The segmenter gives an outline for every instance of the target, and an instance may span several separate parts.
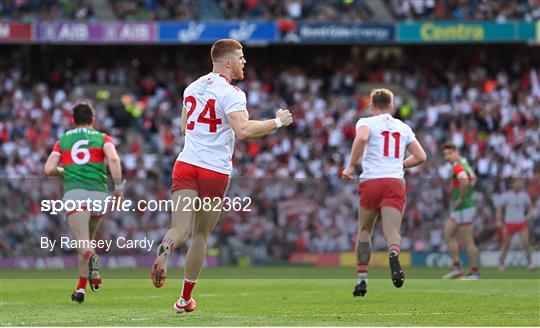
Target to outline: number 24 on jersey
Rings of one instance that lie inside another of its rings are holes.
[[[202,112],[198,116],[196,121],[199,123],[205,124],[209,126],[209,133],[216,133],[218,125],[222,124],[222,118],[216,118],[215,105],[216,99],[209,99],[206,104]],[[195,97],[191,96],[187,96],[184,101],[184,106],[191,105],[187,114],[187,130],[195,130],[195,121],[191,121],[189,120],[195,111],[197,104]]]

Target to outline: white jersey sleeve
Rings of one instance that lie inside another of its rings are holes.
[[[247,100],[246,96],[244,92],[238,89],[237,92],[231,92],[227,94],[223,97],[223,107],[226,115],[238,111],[247,111]]]
[[[357,129],[364,125],[369,128],[370,134],[362,160],[362,167],[363,171],[360,177],[365,179],[380,178],[403,178],[404,174],[403,167],[403,163],[406,147],[412,142],[416,140],[415,134],[410,127],[401,121],[392,117],[390,114],[382,114],[366,118],[361,118],[356,125]]]
[[[411,143],[417,140],[415,134],[411,128],[407,125],[405,125],[408,131],[407,136],[406,146],[407,146]]]

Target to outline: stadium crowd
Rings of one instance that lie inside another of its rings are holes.
[[[490,57],[484,48],[471,57],[435,55],[430,51],[372,56],[328,48],[312,56],[309,62],[301,62],[281,51],[289,60],[280,62],[280,54],[270,59],[248,53],[245,80],[236,84],[247,93],[248,107],[252,118],[272,117],[277,108],[290,108],[295,117],[295,125],[260,140],[237,142],[234,156],[235,169],[229,197],[251,197],[251,212],[225,212],[211,241],[229,262],[246,255],[258,262],[287,258],[293,252],[335,252],[352,250],[356,228],[356,184],[340,181],[339,173],[346,162],[358,118],[369,114],[367,94],[358,91],[362,85],[387,85],[396,90],[396,115],[411,125],[428,153],[428,164],[408,172],[408,198],[403,229],[403,250],[444,250],[441,225],[448,215],[449,165],[443,161],[440,148],[444,142],[452,141],[471,162],[480,179],[475,196],[478,202],[477,237],[480,249],[496,249],[499,243],[494,213],[498,195],[506,189],[508,177],[521,178],[536,206],[535,220],[540,220],[540,85],[538,79],[540,65],[532,55]],[[81,98],[92,98],[97,116],[96,127],[115,138],[128,183],[126,197],[133,200],[168,199],[172,165],[184,142],[180,132],[181,91],[194,79],[208,71],[209,61],[199,54],[188,57],[168,52],[141,52],[137,60],[125,55],[112,63],[81,54],[78,65],[60,59],[55,67],[40,67],[45,76],[39,76],[17,61],[19,48],[14,48],[11,56],[0,61],[0,143],[1,211],[0,248],[2,253],[12,255],[35,254],[39,236],[59,237],[67,232],[64,216],[40,212],[40,199],[61,199],[61,180],[43,178],[42,167],[57,137],[72,127],[70,112],[72,105]],[[99,238],[111,239],[120,237],[160,239],[168,226],[168,212],[135,211],[110,214],[104,222]],[[374,238],[374,249],[385,249],[380,227]],[[95,94],[87,94],[89,85],[104,86]],[[117,96],[112,90],[119,87],[123,90]]]
[[[84,0],[69,1],[65,0],[48,0],[44,1],[26,0],[2,0],[0,3],[0,19],[7,19],[27,23],[37,20],[47,21],[58,20],[85,20],[94,18],[94,11],[92,1]]]
[[[85,0],[48,0],[44,1],[24,0],[2,0],[0,4],[0,18],[27,22],[37,20],[45,21],[67,19],[83,20],[102,19],[96,13],[95,6],[105,6],[104,11],[109,13],[117,20],[198,20],[202,13],[198,11],[213,7],[219,12],[215,18],[230,19],[285,20],[365,22],[374,21],[374,13],[367,0],[207,0],[199,5],[193,0],[107,0],[103,3]],[[429,19],[444,20],[464,20],[505,22],[515,20],[533,21],[540,18],[540,0],[512,0],[498,1],[476,0],[378,0],[381,6],[386,6],[386,10],[390,15],[391,20],[425,20]]]
[[[155,0],[141,0],[137,1],[129,0],[113,0],[109,2],[114,15],[117,20],[193,20],[198,18],[198,13],[193,1],[177,1],[167,0],[163,1]]]
[[[267,20],[284,19],[318,21],[337,21],[356,22],[369,21],[372,19],[373,13],[365,1],[333,1],[307,0],[294,0],[280,1],[274,0],[270,1],[252,0],[239,1],[233,0],[220,0],[220,5],[226,18],[231,19],[262,19]]]
[[[536,0],[527,0],[523,1],[517,0],[499,1],[477,0],[403,0],[390,0],[390,6],[396,20],[463,20],[486,21],[494,21],[500,23],[511,21],[520,20],[533,21],[540,18],[540,1]]]

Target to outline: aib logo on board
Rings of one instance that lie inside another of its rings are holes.
[[[46,25],[44,33],[44,39],[48,40],[71,41],[87,41],[90,37],[90,33],[88,25],[84,24],[71,24],[61,24],[57,25],[53,24]]]
[[[203,31],[205,30],[206,26],[205,24],[190,23],[187,29],[180,29],[178,32],[178,40],[181,42],[185,42],[185,43],[197,40],[199,39]]]
[[[254,31],[256,30],[257,26],[256,24],[251,24],[243,22],[242,22],[238,28],[236,29],[232,29],[229,34],[229,38],[235,39],[241,41],[250,39]]]

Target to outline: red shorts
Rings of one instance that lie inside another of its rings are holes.
[[[203,168],[184,162],[176,161],[173,170],[172,177],[173,181],[171,190],[174,192],[175,190],[186,189],[193,190],[198,192],[198,197],[203,198],[207,197],[212,198],[218,197],[223,198],[227,189],[229,181],[229,175]]]
[[[511,236],[519,232],[523,232],[528,230],[528,225],[526,221],[522,221],[524,222],[516,223],[505,223],[504,230],[504,234]]]
[[[380,178],[376,179],[372,179],[359,183],[358,191],[360,198],[360,205],[361,207],[370,211],[379,212],[382,207],[392,207],[403,213],[406,195],[405,183],[401,179],[393,178]]]

